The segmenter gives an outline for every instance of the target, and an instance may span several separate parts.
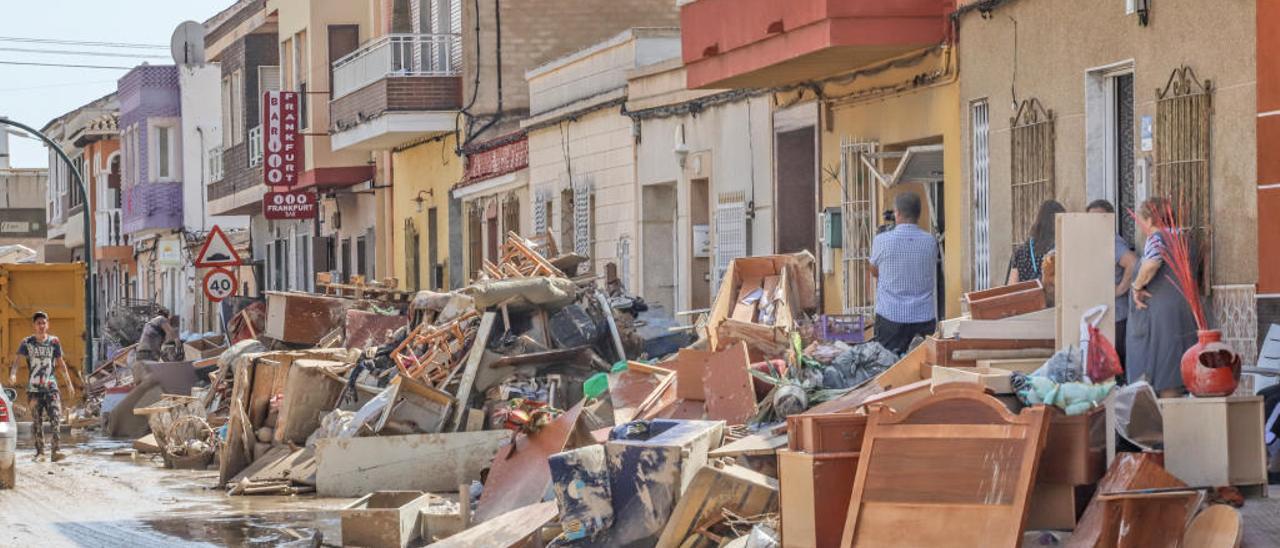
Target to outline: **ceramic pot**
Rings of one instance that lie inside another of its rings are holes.
[[[1195,397],[1216,397],[1227,396],[1233,393],[1239,381],[1241,372],[1241,358],[1221,341],[1221,332],[1217,330],[1199,330],[1198,335],[1198,342],[1184,353],[1181,362],[1181,374],[1186,388]]]

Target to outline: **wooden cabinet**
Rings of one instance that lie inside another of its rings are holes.
[[[1267,481],[1264,430],[1263,398],[1258,396],[1230,396],[1214,398],[1161,398],[1159,403],[1163,416],[1163,429],[1165,449],[1165,469],[1192,487],[1233,485],[1240,486],[1265,485]]]

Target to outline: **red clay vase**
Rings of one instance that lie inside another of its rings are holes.
[[[1239,382],[1241,371],[1241,358],[1221,341],[1221,332],[1217,330],[1199,330],[1198,335],[1198,342],[1184,353],[1181,362],[1181,373],[1186,389],[1195,397],[1216,397],[1227,396],[1233,393]]]

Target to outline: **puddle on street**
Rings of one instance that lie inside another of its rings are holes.
[[[263,515],[182,516],[139,520],[141,526],[154,532],[183,541],[206,543],[223,546],[319,546],[327,537],[331,544],[340,539],[325,536],[324,530],[338,531],[340,519],[336,513],[328,512],[313,513],[278,513]]]

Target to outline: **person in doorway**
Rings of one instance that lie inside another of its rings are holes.
[[[1015,249],[1007,279],[1009,284],[1042,279],[1043,275],[1042,266],[1045,257],[1055,249],[1055,214],[1065,213],[1065,208],[1056,200],[1047,200],[1041,205],[1028,235],[1028,241]]]
[[[178,335],[171,322],[171,313],[166,309],[161,307],[155,316],[144,325],[136,348],[135,359],[139,360],[156,361],[162,360],[162,349],[165,344],[178,339]]]
[[[921,201],[915,193],[901,192],[894,198],[895,225],[893,229],[877,235],[873,241],[870,259],[870,271],[877,279],[874,332],[876,341],[892,352],[903,354],[916,336],[925,336],[935,333],[937,324],[936,282],[939,248],[935,237],[918,226],[922,208]]]
[[[1161,397],[1178,397],[1186,392],[1180,370],[1181,359],[1186,350],[1197,342],[1197,325],[1189,304],[1173,281],[1172,266],[1165,264],[1162,252],[1167,231],[1177,230],[1168,200],[1157,197],[1146,200],[1141,206],[1136,220],[1137,225],[1147,237],[1140,265],[1131,287],[1131,304],[1126,332],[1126,376],[1130,383],[1146,379]]]
[[[1129,289],[1137,269],[1137,257],[1124,238],[1117,233],[1114,240],[1115,278],[1115,347],[1123,367],[1125,359],[1126,345],[1125,345],[1127,321],[1129,308]],[[1087,213],[1115,213],[1114,206],[1106,200],[1101,199],[1091,202],[1086,209]]]
[[[47,314],[39,310],[32,316],[33,334],[23,339],[18,346],[17,353],[19,358],[11,369],[9,381],[14,385],[17,381],[17,372],[24,360],[29,373],[26,391],[33,418],[33,434],[36,451],[33,461],[42,460],[44,453],[44,423],[47,418],[50,427],[51,447],[50,460],[54,462],[62,460],[64,456],[60,451],[60,427],[61,401],[55,366],[63,372],[66,378],[68,394],[74,399],[75,391],[70,374],[64,359],[62,347],[58,338],[48,332],[49,322]]]

